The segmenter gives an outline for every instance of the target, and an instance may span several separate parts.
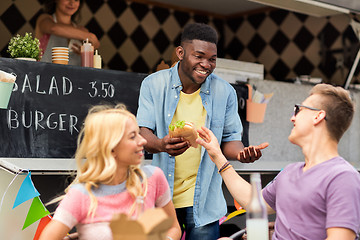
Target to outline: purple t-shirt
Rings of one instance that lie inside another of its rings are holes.
[[[303,173],[304,162],[291,164],[278,174],[276,178],[263,189],[263,196],[265,200],[276,212],[275,232],[272,239],[296,240],[305,239],[327,239],[326,229],[333,227],[341,227],[350,229],[357,233],[360,231],[360,174],[346,161],[340,157],[336,157],[317,165],[304,172]]]

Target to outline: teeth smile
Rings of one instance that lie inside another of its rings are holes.
[[[199,70],[195,70],[199,73],[202,74],[206,74],[207,72],[208,71]]]

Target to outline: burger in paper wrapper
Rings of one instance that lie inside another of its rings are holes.
[[[182,121],[178,121],[175,123],[170,125],[169,128],[169,135],[171,138],[176,137],[182,137],[187,141],[189,142],[192,147],[197,148],[198,146],[198,142],[197,144],[196,140],[198,136],[197,131],[195,125],[191,122]]]

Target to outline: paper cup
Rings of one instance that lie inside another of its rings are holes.
[[[0,71],[0,82],[7,82],[14,83],[16,79],[16,76],[14,75],[1,70]]]
[[[70,52],[66,50],[53,50],[52,53],[62,53],[67,54]]]
[[[13,89],[14,83],[8,82],[0,82],[0,108],[3,109],[7,109],[11,94]]]
[[[53,57],[52,62],[58,64],[62,64],[67,65],[69,60],[65,58],[54,58]]]
[[[67,55],[70,53],[66,51],[53,51],[52,54],[63,54]]]
[[[53,46],[52,51],[60,51],[58,50],[63,51],[69,51],[69,48],[65,47],[54,47]]]
[[[62,58],[54,58],[56,59],[52,59],[52,61],[53,63],[57,63],[57,61],[66,61],[68,64],[69,60],[70,59]]]
[[[246,112],[246,118],[248,122],[259,123],[263,123],[267,105],[266,103],[260,103],[252,102],[252,101],[248,99],[247,101]]]
[[[67,59],[70,57],[66,56],[52,56],[52,59]]]
[[[52,51],[52,54],[62,53],[63,54],[69,54],[69,52],[68,51],[56,50],[57,51]]]
[[[63,64],[68,64],[63,62],[63,61],[65,58],[68,62],[69,58],[69,54],[68,50],[56,49],[54,50],[53,48],[52,53],[52,62],[58,63],[61,63],[57,61],[58,60],[60,60],[62,65]]]
[[[67,58],[68,60],[69,56],[65,54],[54,54],[53,53],[52,58]]]

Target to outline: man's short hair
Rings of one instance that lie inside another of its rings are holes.
[[[349,92],[341,87],[337,87],[327,84],[318,84],[311,89],[310,95],[318,94],[322,96],[318,106],[314,106],[321,109],[323,109],[326,113],[326,121],[327,127],[331,137],[332,137],[339,142],[344,133],[349,127],[353,118],[354,112],[354,104],[350,97]]]
[[[218,40],[218,35],[215,29],[212,27],[206,24],[202,23],[190,23],[185,26],[181,37],[181,43],[185,42],[186,41],[196,40],[200,40],[212,43],[217,44]]]

